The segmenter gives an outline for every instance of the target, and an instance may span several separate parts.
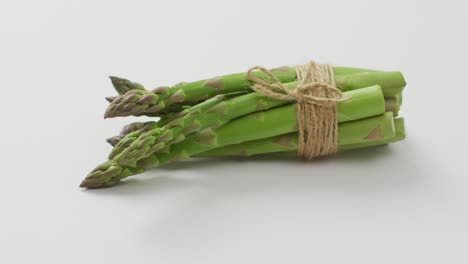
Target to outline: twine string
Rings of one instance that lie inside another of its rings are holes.
[[[331,65],[323,64],[319,64],[312,61],[310,63],[296,66],[296,70],[298,82],[296,89],[289,89],[275,76],[270,71],[263,67],[257,66],[250,68],[247,73],[247,77],[253,84],[251,89],[266,96],[276,99],[295,101],[299,135],[298,142],[298,155],[303,158],[307,159],[311,159],[336,153],[338,149],[338,134],[337,103],[350,100],[350,97],[345,97],[339,89],[335,87],[334,75]],[[254,75],[256,71],[262,72],[272,80],[271,83]]]

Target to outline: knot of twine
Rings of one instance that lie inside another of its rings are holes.
[[[298,156],[309,160],[317,157],[335,154],[338,149],[338,134],[337,103],[349,100],[351,97],[344,97],[342,93],[335,85],[333,70],[332,65],[320,64],[313,62],[296,66],[298,84],[295,89],[289,89],[276,77],[268,70],[260,66],[256,66],[249,69],[247,73],[247,79],[254,83],[251,89],[266,96],[276,99],[295,101],[297,105],[296,110],[299,136],[298,139]],[[261,71],[269,77],[274,82],[270,83],[262,79],[257,77],[252,73],[256,70]]]

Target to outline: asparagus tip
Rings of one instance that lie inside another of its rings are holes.
[[[132,82],[129,80],[122,78],[114,76],[109,76],[113,86],[117,92],[121,95],[122,95],[131,90],[145,90],[143,86],[140,84]]]
[[[88,185],[87,180],[85,179],[80,183],[79,187],[82,188],[89,188],[87,187]]]
[[[126,81],[129,81],[115,76],[109,76],[110,79],[112,84],[114,87],[119,86]]]
[[[124,112],[119,110],[115,110],[115,108],[114,107],[110,107],[108,108],[107,108],[104,115],[104,119],[111,118],[119,117],[123,117],[131,115],[130,112]],[[110,105],[112,106],[112,104]]]
[[[81,188],[98,188],[110,186],[116,184],[120,180],[119,176],[123,169],[122,167],[118,166],[114,161],[108,161],[98,166],[87,175],[80,185]]]
[[[111,118],[113,117],[111,113],[107,110],[106,111],[104,115],[104,119]]]
[[[92,180],[86,179],[84,179],[80,184],[79,186],[80,188],[93,189],[108,187],[109,187],[116,184],[117,183],[98,183]]]
[[[120,84],[122,82],[129,81],[126,79],[115,76],[109,76],[109,79],[110,77],[112,83],[115,84]]]
[[[111,96],[109,97],[105,97],[106,101],[109,101],[107,102],[111,103],[117,98],[115,96]]]
[[[114,147],[122,140],[122,136],[113,136],[115,137],[111,137],[105,140],[110,144],[110,145]]]

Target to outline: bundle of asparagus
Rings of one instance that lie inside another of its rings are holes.
[[[294,101],[273,98],[252,90],[252,82],[244,72],[187,83],[180,83],[171,87],[161,87],[148,91],[140,84],[116,77],[111,77],[112,83],[119,96],[105,98],[111,103],[105,113],[106,118],[121,116],[142,116],[159,117],[157,121],[133,123],[125,127],[120,134],[107,140],[113,147],[107,161],[96,168],[82,181],[80,187],[93,188],[112,186],[128,176],[135,175],[164,164],[194,157],[247,156],[279,152],[295,152],[298,148],[298,118],[296,114],[297,105]],[[352,100],[337,102],[336,108],[338,127],[338,151],[388,144],[403,139],[405,135],[403,118],[399,118],[398,114],[402,101],[402,91],[406,84],[401,72],[388,72],[357,68],[333,67],[335,87]],[[287,89],[294,90],[299,84],[295,67],[282,67],[273,69],[269,73]],[[272,82],[270,75],[261,71],[253,71],[253,76],[267,82]]]

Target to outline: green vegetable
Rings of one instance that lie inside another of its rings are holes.
[[[130,116],[140,116],[161,117],[156,121],[131,123],[123,128],[119,135],[112,137],[107,140],[114,147],[109,156],[109,160],[96,168],[83,180],[80,186],[86,188],[100,188],[114,185],[124,178],[142,173],[149,169],[165,164],[194,157],[249,156],[261,154],[283,152],[297,153],[298,127],[296,113],[297,106],[294,101],[273,99],[251,89],[252,82],[247,79],[246,73],[237,73],[189,83],[180,83],[170,87],[159,87],[148,91],[140,84],[117,77],[110,77],[113,85],[119,95],[105,98],[110,102],[104,117]],[[405,137],[404,118],[397,118],[402,104],[402,91],[406,83],[400,72],[386,72],[357,68],[333,67],[336,86],[350,100],[337,103],[338,139],[338,151],[342,151],[386,144],[401,140]],[[288,90],[297,88],[296,67],[281,67],[270,71]],[[263,71],[253,71],[254,76],[268,82],[275,82]]]
[[[124,94],[119,96],[112,101],[106,111],[105,118],[112,117],[136,115],[147,115],[154,116],[160,114],[162,111],[169,112],[168,107],[175,104],[193,104],[200,101],[205,100],[218,94],[229,93],[243,91],[250,91],[250,82],[246,77],[246,73],[238,73],[205,80],[187,83],[172,87],[161,87],[152,91],[137,89],[133,89]],[[343,68],[335,67],[334,71],[340,73],[335,75],[336,86],[343,91],[352,90],[377,84],[381,85],[386,96],[392,96],[401,92],[406,83],[400,72],[361,72],[361,69]],[[296,80],[296,73],[294,67],[283,67],[272,70],[273,75],[283,83],[291,82]],[[268,79],[265,73],[258,71],[252,73],[257,77],[263,79]],[[353,74],[346,74],[348,72]]]
[[[162,127],[167,124],[174,119],[179,118],[193,112],[194,107],[193,107],[182,110],[181,112],[171,113],[163,117],[157,122],[151,121],[142,123],[138,122],[132,123],[124,128],[120,134],[107,139],[107,141],[110,145],[114,147],[121,141],[125,138],[127,142],[123,147],[120,145],[118,149],[112,151],[115,153],[111,156],[115,156],[120,153],[123,149],[127,147],[137,139],[142,134],[158,127]],[[393,112],[394,116],[398,116],[398,113],[401,106],[398,102],[395,95],[394,97],[385,97],[385,112]],[[134,131],[140,131],[127,138],[124,137]],[[199,104],[199,105],[203,105],[203,102]],[[158,126],[152,126],[155,125],[156,122]]]
[[[122,95],[126,93],[131,90],[145,90],[144,86],[138,83],[132,82],[128,80],[113,76],[110,76],[111,81],[115,89],[118,93],[120,95]]]
[[[242,142],[238,144],[229,145],[224,147],[215,149],[195,155],[195,157],[210,157],[233,156],[244,156],[246,157],[261,154],[283,152],[292,152],[297,153],[298,132],[291,133],[263,139],[251,141]],[[361,148],[382,145],[402,140],[405,138],[404,122],[403,118],[394,119],[395,132],[395,136],[391,137],[393,129],[389,126],[382,126],[382,138],[375,140],[366,140],[362,142],[347,144],[340,142],[339,145],[339,151],[356,149]],[[362,120],[343,124],[339,128],[339,135],[346,135],[352,132],[346,130],[356,129],[355,124],[362,124]]]
[[[156,167],[162,164],[186,158],[216,148],[237,143],[271,137],[297,131],[296,105],[292,104],[264,111],[258,112],[235,119],[217,128],[208,128],[190,136],[178,143],[171,145],[165,149],[165,153],[159,153],[155,151],[147,157],[138,161],[132,160],[133,164],[119,165],[115,160],[111,160],[99,166],[88,175],[81,185],[82,187],[91,188],[110,186],[115,184],[123,178],[144,172],[146,169]],[[345,92],[344,96],[355,95],[351,101],[338,103],[338,122],[360,119],[383,113],[384,109],[384,102],[383,95],[380,89],[375,87],[353,91]],[[362,124],[355,125],[355,129],[349,130],[349,134],[341,135],[341,143],[349,144],[361,142],[365,139],[360,138],[361,134],[370,135],[369,124],[382,124],[382,120],[392,116],[390,112],[383,118],[377,118],[373,121],[366,121]],[[154,148],[158,144],[142,148],[141,154],[148,152],[148,148]],[[370,96],[369,93],[374,93],[380,91],[377,95]],[[373,102],[366,104],[366,99]],[[377,125],[371,129],[378,129]],[[394,119],[390,118],[392,125]],[[381,132],[387,134],[386,130]]]
[[[162,129],[156,129],[143,135],[141,139],[136,142],[118,158],[119,163],[126,164],[126,160],[131,161],[136,158],[142,158],[152,152],[164,150],[166,146],[184,139],[183,138],[187,135],[198,131],[205,128],[221,125],[234,118],[257,111],[271,108],[289,103],[291,103],[287,101],[269,98],[257,93],[250,93],[219,104],[208,112],[206,107],[197,108],[197,106],[187,109],[180,114]],[[389,82],[399,83],[393,79],[399,76],[392,73],[373,72],[380,75],[381,79],[376,78],[376,76],[365,73],[361,73],[350,75],[344,75],[341,85],[345,89],[351,90],[361,88],[366,84],[375,85],[383,85],[389,89],[393,89],[386,83]],[[122,153],[123,149],[127,147],[131,142],[136,140],[137,133],[133,133],[130,139],[125,139],[123,147],[118,145],[111,153],[109,157],[111,159]],[[284,85],[290,88],[295,88],[298,82],[291,82]],[[402,82],[397,85],[404,85],[404,79],[400,79]],[[390,112],[395,108],[388,108]],[[369,77],[368,80],[362,77]],[[358,100],[359,97],[352,100]],[[385,78],[386,75],[390,80]],[[360,92],[355,93],[360,95]],[[203,107],[206,104],[202,103]],[[191,112],[191,115],[186,114]],[[348,76],[355,76],[354,78]],[[369,107],[366,109],[373,109]]]
[[[113,146],[118,148],[122,148],[127,147],[141,134],[147,131],[150,131],[161,126],[159,122],[150,121],[148,122],[135,122],[125,126],[120,133],[120,134],[107,139],[106,141]]]
[[[167,127],[168,125],[180,122],[175,120],[185,120],[189,116],[199,115],[205,113],[209,109],[217,104],[243,93],[232,93],[228,94],[223,94],[215,96],[199,104],[183,110],[177,113],[165,117],[158,121],[157,126],[148,126],[143,129],[137,129],[133,131],[118,141],[108,158],[111,159],[118,155],[127,148],[141,136],[148,135],[162,135],[162,131],[161,126]],[[163,135],[163,139],[174,141],[179,141],[183,139],[183,137],[175,138],[167,134]]]
[[[232,119],[263,110],[269,109],[291,103],[290,101],[275,99],[264,96],[258,93],[251,93],[218,103],[214,106],[203,111],[193,112],[182,117],[174,120],[165,126],[148,132],[135,139],[133,143],[116,157],[113,153],[110,158],[114,158],[120,165],[128,165],[148,156],[155,152],[164,152],[166,147],[176,142],[182,141],[186,136],[210,127],[216,127],[224,124]],[[381,88],[378,86],[372,86],[367,88],[359,89],[345,93],[353,99],[349,102],[343,102],[338,104],[338,118],[339,122],[354,120],[358,118],[376,115],[380,114],[384,112],[384,100]],[[294,89],[298,83],[292,82],[285,85],[290,89]],[[359,113],[357,117],[352,114]]]

